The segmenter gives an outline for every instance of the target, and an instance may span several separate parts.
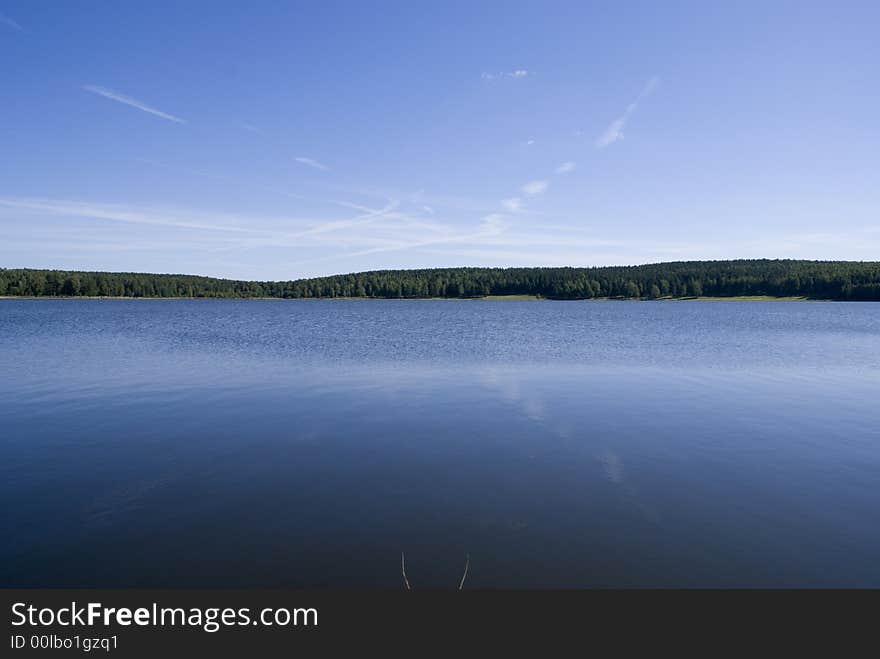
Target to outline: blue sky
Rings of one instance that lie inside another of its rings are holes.
[[[764,257],[875,260],[880,256],[880,38],[880,3],[439,2],[425,3],[58,2],[0,0],[0,266],[194,273],[252,279],[279,279],[372,269],[446,266],[605,265],[677,260]]]

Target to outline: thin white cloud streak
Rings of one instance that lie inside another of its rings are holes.
[[[308,261],[313,262],[359,257],[396,251],[413,250],[432,252],[423,248],[441,245],[471,244],[485,249],[473,248],[445,250],[436,253],[480,254],[495,258],[503,258],[514,255],[521,256],[524,262],[535,263],[545,263],[552,262],[560,264],[583,262],[583,252],[577,253],[577,260],[569,257],[557,258],[555,254],[547,255],[536,254],[533,248],[534,240],[539,236],[525,236],[518,241],[510,244],[522,246],[525,250],[521,252],[507,251],[500,251],[494,248],[507,243],[495,239],[505,231],[503,224],[485,221],[480,229],[471,233],[454,233],[433,239],[396,243],[351,253],[337,254]],[[601,247],[601,242],[559,240],[559,246],[570,248]],[[615,263],[614,259],[608,263]]]
[[[265,135],[265,132],[261,129],[257,127],[243,122],[242,126],[245,130],[261,135]]]
[[[318,220],[298,218],[272,218],[210,213],[185,209],[163,208],[136,208],[124,205],[63,200],[41,199],[0,198],[0,207],[10,208],[52,215],[98,219],[129,224],[170,227],[182,229],[224,233],[228,233],[242,237],[250,236],[271,239],[265,244],[273,244],[281,240],[290,240],[327,233],[368,223],[389,214],[397,206],[397,202],[392,202],[382,209],[366,209],[365,213],[343,220]],[[297,231],[286,229],[292,224],[308,227]]]
[[[517,197],[502,200],[501,205],[507,210],[511,212],[518,212],[522,210],[522,200]]]
[[[323,236],[321,231],[309,231],[270,240],[259,238],[242,240],[229,249],[266,247],[275,248],[313,248],[317,246],[326,247],[337,250],[322,256],[297,262],[310,263],[337,259],[342,260],[348,258],[368,254],[407,249],[415,245],[440,243],[455,239],[458,235],[445,226],[417,221],[404,214],[391,212],[383,216],[360,222],[352,222],[347,226],[351,227],[371,223],[368,232],[359,232],[351,228],[347,231],[328,237]],[[341,223],[337,223],[334,229],[347,228]],[[352,249],[360,251],[337,251],[340,249]],[[425,238],[426,232],[432,234],[430,238]]]
[[[236,185],[249,189],[277,194],[290,198],[315,203],[321,203],[335,205],[364,212],[373,210],[368,207],[346,201],[331,199],[313,198],[257,183],[252,183],[233,178],[218,175],[207,172],[172,165],[144,158],[135,158],[136,161],[152,165],[175,172],[201,177],[209,180]]]
[[[504,219],[502,215],[492,214],[483,218],[479,228],[474,232],[461,232],[449,231],[440,236],[427,239],[392,241],[385,245],[352,253],[342,254],[336,254],[307,261],[312,263],[337,258],[351,258],[387,252],[412,249],[441,244],[469,243],[500,234],[505,230]]]
[[[212,215],[167,209],[133,209],[129,206],[64,200],[0,198],[0,206],[55,215],[100,219],[126,223],[173,227],[187,229],[240,233],[264,233],[266,232],[246,227],[220,223],[232,219],[238,219],[231,216]]]
[[[626,115],[613,121],[598,139],[596,144],[598,148],[603,148],[623,138],[623,131],[626,121]]]
[[[184,119],[164,112],[147,105],[142,102],[109,89],[104,88],[92,85],[84,85],[82,89],[89,92],[129,106],[134,107],[145,112],[173,122],[183,124],[187,122]]]
[[[624,138],[624,130],[629,119],[636,110],[640,102],[646,97],[654,92],[659,85],[660,81],[659,76],[653,76],[645,85],[634,101],[628,105],[624,113],[619,117],[613,121],[599,137],[596,142],[596,148],[604,148]]]
[[[522,233],[514,233],[507,231],[483,242],[483,246],[517,247],[530,248],[539,246],[544,247],[569,247],[575,245],[583,247],[616,247],[626,245],[623,241],[592,238],[586,238],[570,235],[560,235],[556,236],[526,232]]]
[[[486,215],[496,211],[496,204],[488,203],[484,200],[479,200],[458,196],[430,194],[421,189],[414,194],[411,190],[405,190],[387,187],[339,185],[328,182],[324,179],[316,179],[306,183],[310,187],[340,192],[347,194],[360,195],[384,200],[391,199],[406,199],[411,203],[419,205],[428,204],[437,212],[454,210],[465,214],[470,217]]]
[[[655,75],[648,81],[642,91],[638,100],[647,96],[651,94],[659,87],[660,81],[660,77]]]
[[[323,222],[311,228],[298,232],[285,234],[285,239],[293,239],[346,229],[369,223],[387,215],[399,206],[399,202],[392,200],[384,208],[376,210],[370,210],[368,212],[350,219],[326,222]]]
[[[305,165],[309,167],[323,171],[329,171],[329,167],[311,158],[301,156],[294,159],[301,164]]]
[[[239,186],[258,191],[268,192],[294,199],[314,203],[334,205],[367,213],[373,212],[372,208],[363,205],[341,200],[309,197],[266,185],[247,182],[241,180],[183,167],[174,166],[144,158],[135,158],[136,161],[148,164],[172,171],[200,177],[210,180]],[[360,195],[365,193],[358,191]]]
[[[4,24],[15,29],[19,31],[24,31],[24,28],[18,23],[12,19],[7,16],[0,14],[0,23]]]
[[[511,71],[494,73],[484,72],[480,76],[485,80],[508,79],[521,79],[525,78],[529,75],[529,71],[525,69],[516,69]]]
[[[505,216],[501,214],[490,214],[481,219],[485,226],[494,228],[499,229],[503,229],[505,226]]]
[[[543,194],[549,188],[549,181],[545,180],[534,180],[523,185],[521,189],[523,193],[529,196],[535,196]]]
[[[574,171],[576,167],[576,163],[571,161],[560,164],[555,170],[557,174],[566,174]]]
[[[447,264],[450,256],[459,256],[466,260],[462,264],[471,265],[490,263],[504,267],[517,266],[539,267],[544,266],[573,266],[626,264],[628,261],[608,257],[606,253],[601,251],[593,252],[586,251],[589,247],[576,247],[576,251],[537,254],[532,249],[513,250],[499,249],[495,247],[486,248],[474,247],[460,248],[454,246],[450,248],[434,249],[427,248],[419,251],[428,254],[443,255]]]
[[[95,240],[91,239],[76,241],[53,235],[51,241],[43,237],[25,237],[16,239],[16,245],[20,247],[30,247],[39,252],[42,256],[46,256],[50,249],[59,250],[61,256],[66,257],[68,251],[85,252],[87,256],[93,256],[96,251],[105,252],[130,252],[148,250],[154,250],[162,252],[169,250],[189,252],[193,249],[190,245],[163,240],[152,241],[128,240],[112,242],[106,239]],[[22,267],[34,267],[34,263],[24,263]],[[80,268],[80,264],[71,269]]]

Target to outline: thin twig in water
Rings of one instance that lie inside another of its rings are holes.
[[[404,552],[401,552],[401,567],[403,579],[406,590],[411,590],[409,581],[408,580],[405,569],[405,561]]]
[[[411,587],[406,573],[405,562],[405,556],[404,552],[401,552],[401,571],[405,588],[411,591]],[[469,554],[467,554],[463,573],[457,590],[462,590],[468,574],[469,568]]]

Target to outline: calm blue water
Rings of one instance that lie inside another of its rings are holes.
[[[400,587],[400,552],[414,588],[457,586],[466,554],[470,555],[469,587],[706,586],[880,586],[880,303],[368,301],[176,301],[0,300],[0,586],[207,586]]]

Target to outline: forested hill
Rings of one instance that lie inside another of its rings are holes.
[[[348,297],[390,298],[469,297],[511,295],[532,295],[556,299],[613,298],[647,298],[709,296],[798,296],[816,299],[856,300],[880,300],[880,262],[849,262],[774,260],[676,262],[633,266],[582,268],[450,268],[376,271],[299,280],[271,282],[241,281],[186,275],[86,272],[25,269],[0,269],[0,296],[223,297],[321,298]]]

